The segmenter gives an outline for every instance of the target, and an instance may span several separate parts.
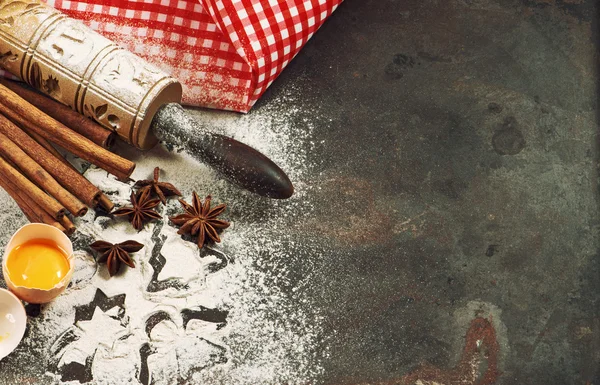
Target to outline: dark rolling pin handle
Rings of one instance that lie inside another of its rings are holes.
[[[179,104],[171,103],[161,107],[155,116],[152,125],[153,132],[162,140],[177,147],[182,147],[189,153],[201,161],[210,165],[230,181],[250,191],[269,198],[284,199],[291,197],[294,191],[293,185],[283,170],[267,157],[251,147],[233,139],[222,135],[206,132],[195,119],[188,115]]]

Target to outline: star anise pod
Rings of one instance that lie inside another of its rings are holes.
[[[122,263],[132,268],[136,268],[129,254],[138,251],[145,246],[133,240],[129,240],[115,245],[105,241],[96,241],[90,245],[91,248],[101,254],[96,261],[100,263],[106,263],[109,273],[111,277],[119,271]]]
[[[152,219],[162,219],[161,215],[155,211],[155,207],[160,203],[159,199],[149,199],[150,190],[145,190],[138,194],[132,192],[130,199],[133,207],[128,207],[120,208],[112,213],[116,216],[128,216],[133,227],[139,231],[144,227],[144,223]]]
[[[166,196],[182,196],[181,192],[173,185],[171,183],[163,182],[158,182],[160,169],[157,166],[154,170],[154,178],[151,180],[144,180],[138,181],[134,184],[134,188],[139,188],[138,194],[143,191],[149,190],[157,195],[163,204],[166,204]]]
[[[186,213],[173,217],[169,219],[176,225],[181,226],[177,234],[190,233],[192,236],[198,234],[197,243],[198,247],[202,248],[209,239],[215,242],[220,242],[218,231],[227,228],[230,224],[226,221],[217,219],[217,217],[225,211],[226,205],[222,203],[210,209],[211,195],[207,196],[202,204],[195,191],[193,194],[193,206],[181,199],[179,201]]]

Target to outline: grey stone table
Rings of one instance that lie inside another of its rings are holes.
[[[307,276],[311,277],[304,294],[323,316],[322,373],[312,382],[328,384],[453,384],[600,384],[600,279],[598,189],[598,6],[595,1],[495,0],[346,0],[266,93],[248,118],[278,102],[284,109],[297,110],[292,123],[300,129],[309,122],[313,128],[307,153],[313,163],[298,183],[304,187],[301,200],[313,208],[306,215],[294,218],[296,243],[282,246],[312,258],[312,268],[295,259],[291,285]],[[267,204],[249,204],[245,215],[261,218],[269,213]],[[295,98],[281,98],[292,86]],[[6,377],[0,374],[1,385],[14,385]],[[16,213],[2,212],[5,223]],[[0,362],[0,373],[12,371]],[[71,378],[90,379],[77,372]],[[211,112],[198,111],[199,118]]]

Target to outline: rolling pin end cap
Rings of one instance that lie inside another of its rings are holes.
[[[256,150],[231,138],[214,134],[209,134],[211,145],[206,147],[204,153],[205,161],[219,171],[232,182],[256,194],[275,199],[288,199],[294,194],[294,186],[284,171],[267,157]]]
[[[287,199],[291,197],[294,193],[294,187],[289,179],[286,174],[282,172],[272,176],[270,186],[263,186],[260,190],[262,191],[254,191],[259,194],[270,198],[279,199]]]

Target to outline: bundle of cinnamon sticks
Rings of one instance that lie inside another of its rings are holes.
[[[14,82],[0,79],[0,185],[13,198],[30,221],[49,224],[69,234],[75,232],[75,227],[68,214],[74,217],[84,215],[89,208],[101,207],[109,213],[115,206],[104,193],[81,175],[61,154],[54,146],[56,145],[124,180],[128,179],[135,167],[134,163],[107,150],[114,141],[115,133],[106,129],[65,106]]]

